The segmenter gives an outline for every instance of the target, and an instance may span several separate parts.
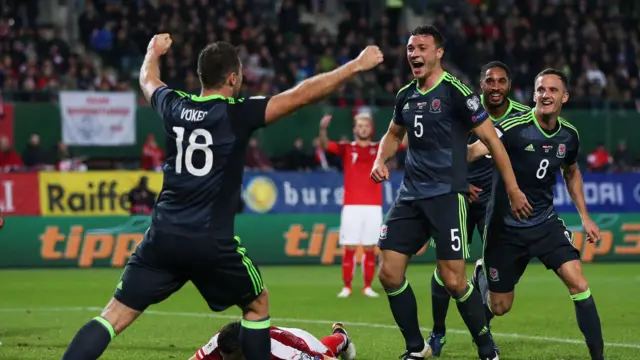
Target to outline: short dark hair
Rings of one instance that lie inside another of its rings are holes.
[[[221,352],[225,354],[234,354],[240,352],[242,348],[241,349],[240,336],[241,324],[238,320],[227,324],[219,332],[217,341],[218,347]]]
[[[547,75],[553,75],[558,76],[561,80],[566,90],[568,91],[569,87],[569,79],[567,75],[563,72],[559,70],[551,68],[547,68],[540,72],[535,78],[535,80],[536,80],[541,77]]]
[[[240,62],[237,50],[232,44],[223,41],[219,41],[208,45],[201,51],[198,57],[197,69],[200,81],[204,88],[218,88],[224,84],[228,75],[233,72],[238,72],[240,68]]]
[[[511,80],[511,72],[508,66],[505,64],[499,61],[491,61],[483,66],[481,70],[481,77],[483,80],[488,70],[497,67],[503,69],[506,74],[508,79]]]
[[[412,36],[432,36],[437,48],[443,48],[445,40],[442,35],[437,28],[431,25],[422,25],[415,28],[410,34]]]

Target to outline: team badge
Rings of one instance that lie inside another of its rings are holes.
[[[473,112],[477,111],[480,106],[480,101],[477,95],[474,95],[466,101],[466,104],[469,110],[470,110]]]
[[[564,158],[566,154],[566,145],[564,144],[560,144],[558,147],[556,156],[558,157],[556,158]]]
[[[497,269],[491,267],[490,266],[489,271],[490,280],[495,282],[498,281],[499,281],[499,274]]]
[[[386,239],[387,235],[387,225],[382,225],[380,232],[380,239]]]
[[[440,113],[441,111],[441,100],[436,98],[434,98],[431,103],[429,112],[430,111],[432,113]]]

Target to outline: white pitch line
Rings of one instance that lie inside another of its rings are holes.
[[[59,312],[82,311],[90,311],[97,312],[102,311],[103,307],[36,307],[32,308],[0,308],[0,312],[7,312],[11,313],[20,312]],[[546,341],[558,343],[585,345],[584,340],[580,340],[540,336],[511,333],[505,333],[491,332],[496,337],[502,337],[535,341]],[[229,319],[239,319],[239,316],[226,315],[213,313],[202,313],[182,312],[147,310],[143,314],[153,315],[187,317]],[[275,318],[273,318],[275,323],[280,322],[310,324],[323,324],[330,325],[336,322],[334,321],[317,319]],[[344,321],[349,326],[391,329],[397,329],[397,326],[385,324]],[[615,343],[607,342],[604,346],[627,348],[640,349],[640,344],[626,343]],[[446,332],[460,334],[468,334],[468,330],[450,329]],[[421,331],[430,331],[431,329],[422,327]]]

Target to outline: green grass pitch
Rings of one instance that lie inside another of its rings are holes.
[[[0,359],[59,359],[76,331],[89,319],[96,315],[111,297],[121,270],[117,269],[77,270],[49,270],[1,270],[0,278]],[[386,298],[371,299],[360,296],[359,281],[354,284],[354,295],[348,299],[336,299],[341,284],[339,267],[264,267],[261,272],[270,291],[273,325],[304,328],[319,337],[329,334],[331,323],[338,320],[346,323],[358,350],[358,359],[396,359],[403,351],[403,341],[390,313]],[[511,313],[492,322],[494,337],[501,349],[502,360],[588,359],[588,354],[575,320],[574,307],[560,279],[537,263],[531,265],[516,290],[516,300]],[[102,358],[115,360],[162,359],[187,359],[226,322],[239,316],[239,309],[232,309],[220,314],[212,314],[193,286],[189,284],[164,303],[154,306],[131,327],[115,339]],[[603,325],[607,359],[640,359],[640,264],[585,264],[585,272],[596,300]],[[443,359],[477,359],[474,347],[455,306],[452,302],[448,318],[448,344],[444,347]],[[433,265],[412,265],[408,276],[418,299],[420,320],[424,335],[428,336],[431,325],[431,316],[429,287]]]

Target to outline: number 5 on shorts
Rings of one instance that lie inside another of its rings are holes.
[[[460,229],[456,228],[455,229],[451,229],[451,238],[452,244],[451,246],[453,251],[457,251],[456,252],[461,250],[461,239],[459,235],[459,230]]]

